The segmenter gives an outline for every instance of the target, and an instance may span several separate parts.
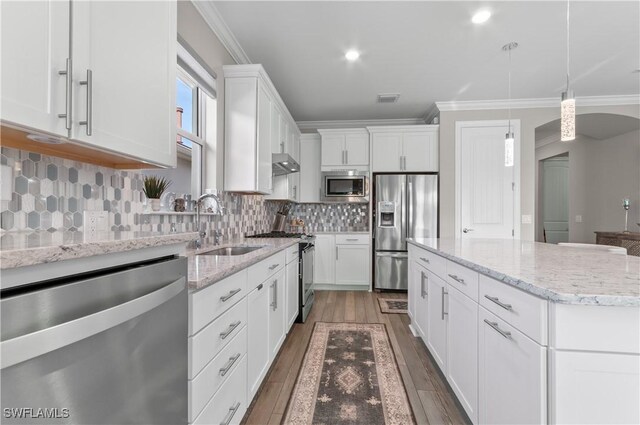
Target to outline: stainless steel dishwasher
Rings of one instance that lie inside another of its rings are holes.
[[[188,306],[186,283],[187,258],[170,257],[156,260],[2,291],[0,302],[1,326],[0,365],[2,424],[187,424]]]

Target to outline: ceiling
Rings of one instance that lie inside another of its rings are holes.
[[[296,121],[420,118],[425,116],[437,101],[507,99],[508,55],[500,49],[506,42],[517,41],[520,45],[512,54],[512,98],[539,98],[558,97],[565,84],[566,60],[566,2],[546,1],[479,2],[473,1],[409,2],[332,2],[215,1],[216,8],[252,62],[263,65]],[[640,2],[593,1],[589,2],[572,1],[571,6],[571,65],[573,85],[577,96],[639,94],[640,90],[640,73],[633,71],[640,68]],[[492,18],[483,25],[472,24],[470,18],[480,7],[492,11]],[[376,104],[377,93],[401,93],[397,104]],[[357,48],[362,54],[355,63],[347,62],[343,54],[350,48]]]
[[[637,118],[615,114],[599,113],[591,113],[589,114],[580,114],[576,115],[576,129],[579,134],[595,139],[600,140],[608,139],[640,129],[640,122]],[[559,118],[536,128],[535,131],[536,140],[540,140],[552,136],[559,135],[561,126]]]

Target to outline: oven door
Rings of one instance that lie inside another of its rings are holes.
[[[328,202],[368,202],[368,180],[367,176],[359,175],[340,174],[328,173],[323,173],[322,184],[322,189],[323,201]]]

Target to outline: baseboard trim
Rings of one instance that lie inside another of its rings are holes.
[[[318,290],[320,291],[324,290],[341,291],[369,291],[370,285],[368,284],[353,285],[333,284],[319,284],[315,283],[314,286],[314,290]]]
[[[411,324],[408,325],[408,327],[414,337],[419,337],[419,335],[411,323]]]

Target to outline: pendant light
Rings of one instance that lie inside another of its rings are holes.
[[[510,42],[502,47],[502,50],[508,52],[509,58],[508,81],[508,131],[505,136],[505,167],[510,167],[514,166],[514,158],[515,140],[511,125],[511,73],[512,69],[511,58],[511,51],[518,47],[518,42]]]
[[[575,96],[573,90],[570,89],[570,72],[570,54],[569,56],[570,48],[570,1],[567,0],[566,25],[566,62],[566,89],[561,96],[561,142],[567,142],[575,140]]]

